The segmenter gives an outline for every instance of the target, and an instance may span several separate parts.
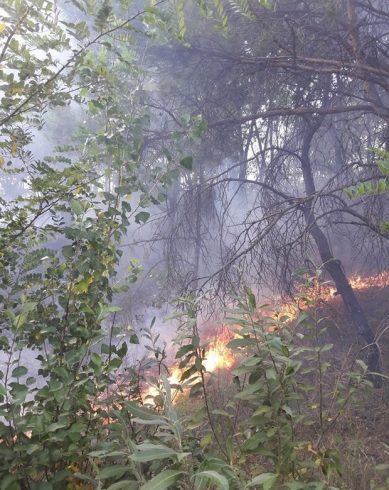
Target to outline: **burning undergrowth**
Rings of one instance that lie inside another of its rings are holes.
[[[186,337],[197,339],[198,345],[187,343],[185,334],[178,337],[178,344],[171,346],[164,351],[160,350],[153,354],[156,358],[146,375],[146,380],[140,393],[143,403],[153,405],[158,404],[158,398],[163,387],[162,378],[166,380],[173,390],[173,399],[177,400],[182,394],[196,393],[197,378],[192,376],[200,370],[205,378],[227,376],[232,380],[233,376],[231,372],[239,360],[236,351],[231,350],[231,341],[241,337],[239,331],[240,327],[236,325],[219,324],[215,326],[200,327],[199,331],[192,332]],[[257,320],[264,320],[266,333],[274,333],[280,328],[294,329],[300,322],[302,315],[315,305],[325,309],[337,308],[339,315],[344,315],[340,310],[338,302],[339,294],[330,282],[314,281],[301,287],[294,302],[285,302],[277,298],[258,309],[255,316]],[[382,272],[371,276],[352,275],[349,279],[349,283],[356,292],[361,295],[383,293],[389,286],[389,272]]]
[[[149,344],[148,349],[151,354],[138,362],[138,364],[116,378],[115,383],[111,385],[111,391],[123,399],[137,399],[140,403],[155,407],[163,404],[162,394],[168,385],[172,393],[172,399],[174,403],[190,395],[201,395],[201,388],[204,382],[210,385],[217,379],[231,386],[234,378],[234,369],[241,360],[239,349],[230,348],[235,344],[244,343],[245,339],[241,326],[230,322],[211,324],[204,322],[198,327],[196,318],[186,319],[185,328],[181,325],[175,342],[161,346],[158,334],[154,335],[151,329],[146,329],[144,334]],[[347,323],[344,309],[340,302],[338,293],[331,283],[315,281],[301,287],[294,302],[284,302],[277,298],[257,308],[252,320],[263,323],[263,334],[277,334],[277,330],[286,329],[300,334],[302,340],[305,326],[301,321],[314,305],[331,319],[329,330],[332,335],[328,340],[337,344],[331,352],[333,369],[345,369],[339,359],[345,360],[347,355],[353,357],[360,348],[339,353],[341,333],[340,327],[333,333],[331,327],[335,324],[343,325],[343,332]],[[349,277],[349,283],[361,297],[362,302],[376,310],[378,303],[384,305],[383,299],[389,287],[389,272],[383,272],[378,274],[366,277],[358,275]],[[388,307],[375,322],[379,326],[375,328],[384,331],[386,326],[385,319],[389,314]],[[108,392],[98,400],[96,407],[107,409],[111,396]]]

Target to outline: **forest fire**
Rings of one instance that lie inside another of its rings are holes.
[[[232,368],[235,362],[234,355],[227,345],[229,341],[233,338],[233,335],[224,325],[216,338],[209,341],[202,364],[206,373],[213,373],[219,370],[226,370]],[[178,385],[181,383],[181,378],[184,371],[177,366],[170,367],[169,372],[168,381],[171,386]],[[148,400],[156,396],[159,394],[159,390],[153,386],[148,386],[143,394],[143,399]]]
[[[232,352],[228,347],[228,343],[235,336],[226,326],[222,326],[219,330],[208,343],[204,359],[202,363],[206,373],[214,373],[220,370],[228,370],[232,368],[236,361]],[[359,291],[363,291],[368,289],[389,287],[389,272],[385,271],[375,275],[364,277],[360,275],[354,275],[349,277],[349,282],[353,289]],[[332,300],[337,294],[336,288],[327,284],[322,284],[317,291],[310,290],[304,291],[304,296],[312,299],[317,294],[319,300],[327,302]],[[301,304],[294,305],[289,303],[278,304],[278,317],[284,314],[288,315],[291,320],[296,318],[301,310],[307,308]],[[172,385],[179,385],[184,370],[180,369],[177,365],[173,365],[169,370],[168,382]],[[156,387],[150,386],[146,388],[143,394],[144,399],[149,399],[155,397],[159,392]],[[267,332],[274,332],[279,327],[268,327]],[[262,312],[271,315],[272,316],[271,312]],[[205,341],[207,344],[207,338],[207,334]]]
[[[372,288],[383,288],[389,286],[389,271],[385,271],[378,274],[366,277],[363,277],[359,275],[354,275],[349,278],[349,282],[352,287],[357,290],[364,290]]]
[[[203,364],[207,372],[214,372],[220,369],[228,369],[232,367],[235,361],[234,357],[231,351],[227,346],[228,342],[234,337],[229,330],[224,327],[220,335],[218,335],[216,339],[209,344]]]
[[[389,287],[389,274],[388,270],[383,272],[369,276],[353,275],[348,278],[348,281],[351,287],[356,291],[365,291],[371,289],[380,289]],[[306,289],[302,288],[298,293],[303,293],[303,298],[311,300],[315,299],[324,302],[330,302],[339,294],[333,284],[323,283],[324,284],[319,284],[317,288]],[[279,313],[288,315],[292,318],[294,318],[298,315],[300,310],[304,310],[306,307],[304,304],[305,300],[294,303],[288,303],[278,302]]]
[[[364,291],[368,289],[389,287],[389,272],[385,271],[380,273],[373,275],[365,277],[356,274],[349,277],[348,281],[350,285],[354,290],[359,291]],[[323,286],[320,290],[320,300],[328,301],[338,294],[336,288],[332,286]]]
[[[141,490],[205,488],[337,488],[356,490],[389,488],[388,446],[389,324],[389,271],[388,239],[389,235],[389,0],[187,0],[89,1],[1,0],[0,15],[0,490],[52,488],[75,490],[134,488]]]

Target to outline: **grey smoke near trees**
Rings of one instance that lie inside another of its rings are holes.
[[[228,31],[213,30],[215,21],[205,18],[192,2],[185,6],[185,32],[180,42],[168,32],[146,38],[140,21],[131,41],[144,70],[139,85],[133,82],[133,72],[122,73],[123,92],[121,102],[124,108],[134,92],[143,106],[145,126],[139,180],[146,190],[148,177],[191,154],[194,164],[186,167],[180,177],[173,175],[169,192],[156,204],[151,201],[152,219],[138,230],[130,228],[123,245],[125,252],[120,268],[126,268],[127,257],[137,256],[144,265],[145,274],[134,296],[141,298],[142,309],[150,302],[156,304],[187,291],[202,290],[222,299],[237,291],[242,283],[268,287],[286,294],[294,294],[294,272],[303,264],[309,268],[322,264],[342,295],[359,332],[369,344],[373,337],[369,326],[363,317],[347,284],[345,273],[380,270],[387,266],[387,233],[381,225],[387,218],[387,198],[385,194],[350,201],[344,190],[360,182],[376,182],[381,178],[372,149],[388,146],[388,63],[385,2],[345,0],[341,2],[311,0],[304,2],[283,0],[268,9],[255,2],[249,2],[249,12],[241,12],[227,3]],[[128,41],[128,33],[119,25],[106,38],[121,47]],[[143,200],[142,190],[132,196],[137,207]],[[116,175],[106,181],[106,191],[115,185]],[[66,139],[70,132],[61,119],[61,129]],[[97,115],[89,124],[100,125]],[[99,44],[99,34],[89,42]],[[102,169],[110,167],[111,162],[103,162]],[[99,22],[105,23],[102,9]],[[169,7],[162,2],[161,11]]]
[[[311,0],[306,2],[281,1],[270,11],[250,2],[251,19],[238,14],[226,6],[229,23],[228,34],[224,35],[208,28],[210,21],[201,17],[190,3],[187,7],[186,45],[172,40],[161,44],[156,42],[147,51],[148,64],[159,68],[153,77],[158,89],[147,103],[159,123],[150,128],[145,144],[150,149],[170,148],[170,141],[179,135],[185,142],[187,152],[193,155],[193,169],[172,192],[155,239],[164,246],[168,283],[183,290],[212,287],[216,293],[233,292],[240,281],[269,284],[286,293],[293,293],[293,277],[297,266],[321,264],[342,297],[356,330],[368,344],[374,343],[374,335],[345,275],[352,272],[380,270],[387,267],[387,230],[380,225],[388,219],[387,195],[383,194],[351,200],[345,190],[361,181],[376,183],[382,177],[371,148],[389,148],[389,64],[387,28],[388,16],[384,2],[355,1],[329,2]],[[198,142],[193,134],[200,120],[202,137]],[[378,352],[372,352],[372,367],[378,368]]]

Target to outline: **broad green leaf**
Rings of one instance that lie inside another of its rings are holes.
[[[256,307],[256,301],[255,296],[250,288],[246,287],[245,286],[245,291],[247,298],[250,310],[253,311],[255,311]]]
[[[307,486],[303,483],[299,482],[289,482],[291,483],[286,483],[285,486],[292,490],[299,490],[307,488],[305,487]]]
[[[128,411],[136,417],[147,420],[153,420],[160,419],[161,415],[157,413],[142,407],[131,401],[125,401],[124,404]]]
[[[73,212],[77,216],[82,214],[84,210],[82,203],[80,201],[73,199],[70,201],[70,205]]]
[[[276,380],[277,378],[277,374],[274,368],[271,368],[266,370],[266,378],[269,380]]]
[[[0,490],[21,490],[21,488],[18,482],[17,483],[18,478],[17,475],[15,475],[5,474],[2,478],[0,484]]]
[[[192,344],[188,344],[181,347],[180,348],[177,352],[175,358],[177,359],[190,352],[194,350],[195,348],[196,347]]]
[[[213,470],[206,470],[197,473],[191,478],[195,478],[195,490],[201,483],[205,479],[210,481],[220,489],[223,490],[229,490],[229,483],[227,478],[219,473]],[[197,486],[196,484],[197,481]]]
[[[64,428],[68,427],[69,423],[67,422],[56,422],[51,424],[50,424],[47,429],[47,432],[54,432],[58,430],[64,429]]]
[[[97,479],[102,480],[108,479],[111,478],[118,478],[122,477],[125,473],[129,471],[129,467],[125,465],[114,465],[110,466],[107,466],[101,469],[96,477]]]
[[[144,425],[166,425],[167,421],[161,418],[151,419],[153,420],[142,419],[138,417],[136,417],[131,420],[135,423],[136,423]]]
[[[139,482],[132,480],[123,480],[123,481],[115,483],[111,485],[106,489],[108,490],[137,490],[139,487]]]
[[[263,489],[264,490],[269,490],[272,488],[276,481],[278,477],[279,476],[273,473],[264,473],[260,475],[259,475],[252,480],[247,486],[248,488],[253,486],[262,485]]]
[[[135,222],[138,224],[147,222],[150,216],[150,213],[143,211],[138,213],[135,216]]]
[[[12,371],[12,377],[19,377],[24,376],[28,373],[28,369],[27,368],[23,366],[20,366],[16,368]]]
[[[177,481],[185,472],[178,470],[164,470],[146,483],[139,489],[142,490],[165,490],[167,489],[177,482]]]
[[[10,383],[11,391],[12,396],[14,400],[14,402],[19,404],[23,403],[27,395],[28,391],[28,390],[27,386],[17,383]]]
[[[211,432],[209,432],[205,435],[204,435],[200,441],[200,446],[203,448],[207,447],[213,440],[213,436]]]
[[[135,452],[131,455],[131,459],[136,462],[146,462],[161,459],[170,458],[177,455],[176,451],[164,445],[157,445],[146,443],[145,443],[135,446]]]

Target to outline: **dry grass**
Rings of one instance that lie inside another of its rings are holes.
[[[330,342],[334,344],[333,349],[324,355],[330,366],[323,379],[324,407],[327,418],[336,418],[336,422],[328,424],[330,429],[320,438],[318,410],[310,408],[318,405],[318,390],[313,391],[303,410],[316,420],[315,424],[302,430],[298,435],[298,439],[316,442],[319,437],[322,448],[332,448],[337,450],[340,455],[342,464],[342,477],[334,477],[333,486],[349,490],[389,490],[389,472],[378,471],[375,466],[389,463],[388,446],[385,453],[385,445],[389,446],[389,381],[385,381],[381,389],[363,389],[340,410],[336,400],[336,389],[339,383],[347,383],[348,374],[355,364],[355,358],[363,358],[364,354],[363,345],[354,333],[341,299],[338,295],[332,301],[320,306],[320,314],[326,318],[322,325],[328,327],[328,332],[321,341],[325,343]],[[372,288],[357,293],[375,332],[382,333],[380,340],[384,374],[389,375],[389,297],[389,288]],[[237,389],[233,386],[231,373],[221,370],[209,390],[209,395],[213,408],[224,409],[229,401],[233,399]],[[192,400],[182,397],[179,404],[180,413],[193,414],[195,408],[200,408],[201,400]],[[244,406],[239,406],[240,418],[248,416]],[[313,373],[310,381],[313,385],[317,384],[317,374]]]

